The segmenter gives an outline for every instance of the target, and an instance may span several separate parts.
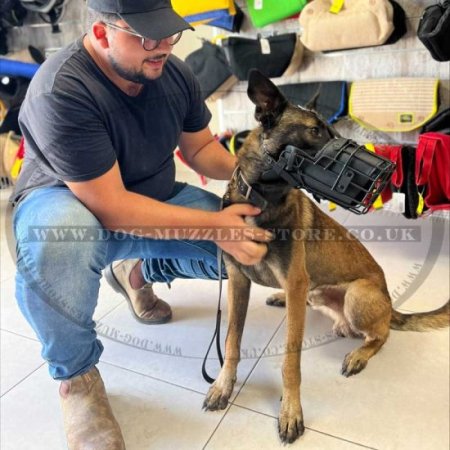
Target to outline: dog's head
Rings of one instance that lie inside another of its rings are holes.
[[[255,106],[255,117],[260,126],[252,132],[247,141],[247,145],[242,148],[239,155],[241,165],[249,166],[245,160],[251,160],[251,174],[247,174],[252,182],[256,182],[258,177],[265,169],[262,156],[263,149],[276,160],[286,145],[292,145],[308,152],[312,155],[324,147],[326,143],[338,136],[337,132],[321,117],[311,109],[296,106],[290,103],[270,80],[257,70],[253,70],[250,74],[247,94]]]

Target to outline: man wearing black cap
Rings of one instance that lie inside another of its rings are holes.
[[[217,279],[216,244],[244,264],[254,264],[264,256],[269,235],[255,227],[239,241],[220,241],[211,234],[202,241],[182,241],[179,228],[235,228],[245,226],[244,216],[257,215],[259,211],[249,205],[234,205],[219,212],[218,196],[189,185],[175,182],[174,149],[178,146],[192,168],[211,178],[230,179],[236,161],[213,138],[208,128],[210,113],[202,100],[198,83],[185,64],[170,53],[183,31],[192,28],[172,10],[170,0],[88,0],[88,34],[46,60],[32,81],[20,113],[20,124],[26,142],[25,161],[12,198],[15,204],[14,227],[17,244],[16,296],[19,306],[41,341],[43,357],[48,360],[51,377],[61,381],[60,394],[69,449],[123,449],[124,443],[119,426],[112,413],[100,375],[96,367],[104,347],[96,337],[93,317],[103,268],[111,285],[125,296],[136,319],[145,324],[165,323],[172,316],[170,306],[154,295],[151,282],[169,282],[179,277]]]

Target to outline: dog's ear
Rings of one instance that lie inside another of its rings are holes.
[[[265,129],[271,129],[277,122],[277,120],[282,113],[288,102],[281,92],[278,89],[267,77],[257,70],[252,70],[249,75],[249,81],[247,93],[251,101],[256,105],[255,112],[255,119],[260,122]]]
[[[313,96],[307,103],[305,106],[306,109],[312,110],[316,110],[317,102],[318,99],[320,95],[321,88],[320,84],[319,87],[316,92]]]

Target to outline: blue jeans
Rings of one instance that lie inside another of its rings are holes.
[[[20,309],[36,333],[42,345],[42,356],[48,363],[51,377],[62,380],[83,374],[98,363],[103,347],[96,334],[93,314],[96,307],[102,271],[109,263],[120,259],[143,258],[142,272],[147,282],[172,282],[175,278],[218,279],[217,246],[211,241],[199,241],[151,239],[104,229],[94,215],[66,187],[49,187],[34,190],[17,206],[14,215],[14,228],[17,244],[16,296]],[[174,193],[167,203],[205,210],[219,210],[220,200],[216,195],[192,186],[177,183]]]

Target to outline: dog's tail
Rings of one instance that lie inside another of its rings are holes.
[[[434,329],[442,328],[450,326],[450,300],[443,306],[437,310],[422,313],[404,314],[397,311],[393,310],[390,325],[391,329],[406,331],[428,331]]]

